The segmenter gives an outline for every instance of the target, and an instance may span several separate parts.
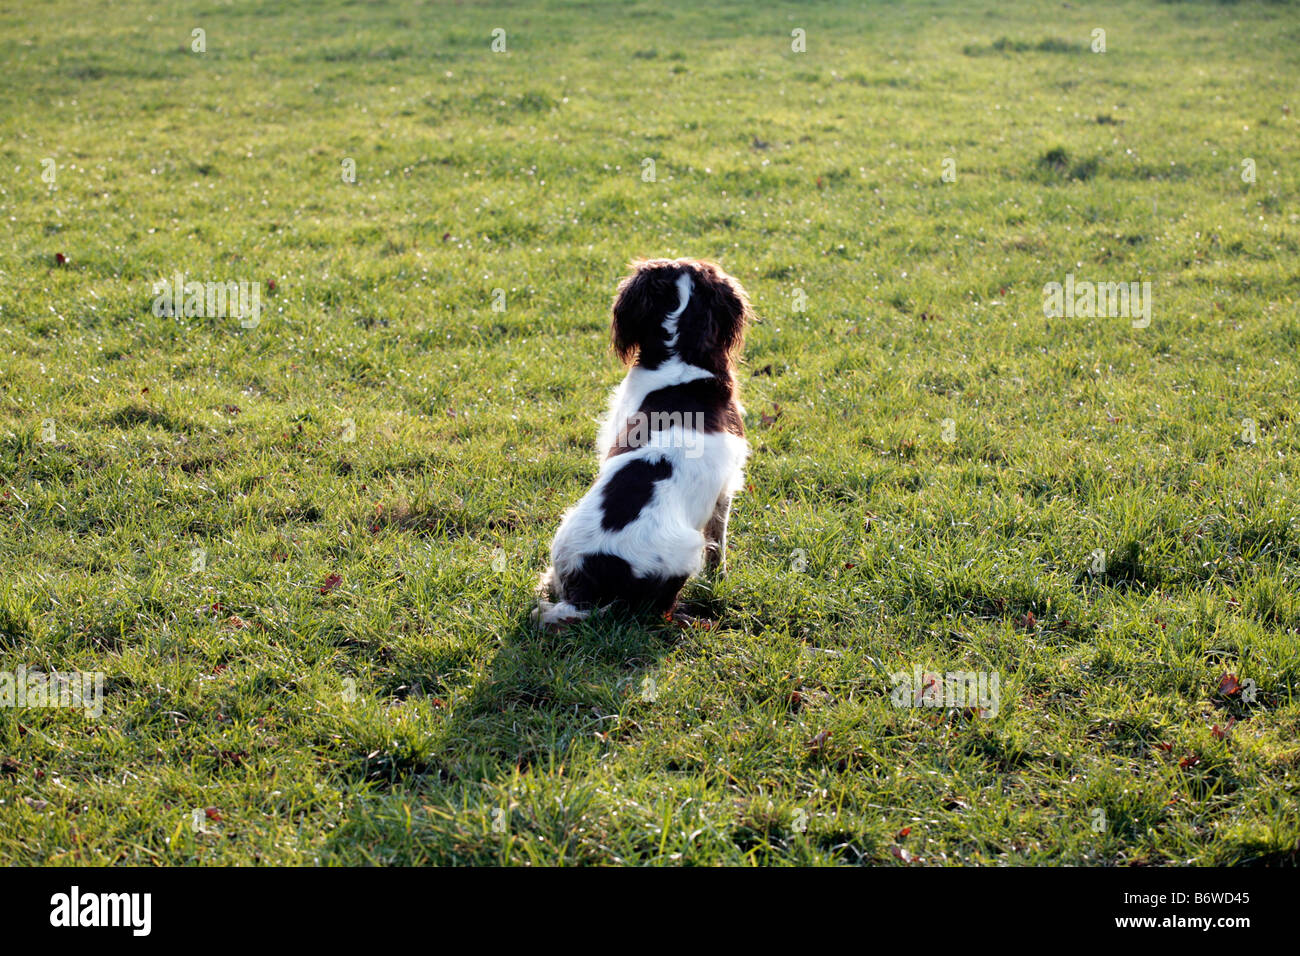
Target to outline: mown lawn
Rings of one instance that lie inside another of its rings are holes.
[[[698,3],[58,2],[0,10],[0,336],[0,669],[104,673],[103,716],[50,708],[0,707],[0,864],[454,863],[1295,864],[1300,843],[1300,524],[1296,516],[1300,353],[1297,101],[1300,7],[1282,3]],[[729,577],[685,594],[710,629],[605,617],[558,637],[529,630],[531,592],[559,517],[594,475],[594,418],[621,373],[608,351],[607,312],[614,285],[633,255],[707,255],[742,279],[759,311],[742,372],[754,458],[733,517]],[[262,319],[155,315],[153,283],[179,273],[192,280],[262,282]],[[1044,285],[1067,279],[1152,283],[1150,327],[1119,317],[1044,317]],[[998,711],[894,706],[892,673],[916,669],[998,675]]]

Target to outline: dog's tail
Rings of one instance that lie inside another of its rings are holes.
[[[591,612],[577,607],[571,603],[562,600],[557,602],[548,599],[553,595],[554,568],[549,568],[542,574],[537,587],[538,604],[529,617],[540,627],[558,628],[587,617]]]
[[[590,610],[581,609],[568,602],[553,602],[540,600],[531,615],[532,619],[541,627],[561,627],[585,618],[590,614]]]

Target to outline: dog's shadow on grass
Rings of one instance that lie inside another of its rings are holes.
[[[554,777],[580,774],[593,760],[640,731],[636,719],[646,707],[655,707],[657,664],[677,646],[691,625],[611,611],[601,612],[560,632],[540,630],[524,613],[502,636],[488,663],[474,667],[474,685],[454,696],[445,685],[439,708],[449,707],[442,724],[427,737],[420,731],[403,738],[387,725],[366,728],[372,735],[361,742],[367,756],[355,767],[368,791],[327,841],[339,859],[412,863],[444,858],[494,860],[501,841],[482,828],[519,776]],[[413,831],[408,804],[413,793],[434,810]],[[685,611],[700,617],[708,609],[692,602]],[[402,673],[391,678],[415,685],[419,680]]]
[[[457,702],[441,748],[440,763],[454,778],[485,780],[516,770],[544,769],[561,765],[577,740],[601,740],[620,732],[630,702],[655,691],[649,672],[681,636],[680,626],[661,619],[638,617],[612,610],[599,613],[557,632],[542,630],[525,617],[503,638],[499,650],[467,700]]]

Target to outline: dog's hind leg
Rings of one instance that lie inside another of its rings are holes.
[[[726,492],[717,499],[714,510],[704,530],[705,544],[705,568],[711,574],[720,575],[726,572],[726,549],[727,527],[732,496]]]

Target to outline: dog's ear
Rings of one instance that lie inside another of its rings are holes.
[[[698,308],[699,314],[692,322],[683,324],[679,347],[683,360],[720,373],[743,344],[745,329],[753,321],[753,312],[746,293],[737,281],[712,262],[700,260],[692,263],[693,286],[692,305]]]
[[[663,321],[666,315],[678,307],[677,277],[682,269],[671,260],[653,259],[631,263],[632,273],[623,279],[618,288],[612,308],[611,338],[614,351],[625,364],[630,364],[640,352],[648,354],[660,351],[665,340]]]

